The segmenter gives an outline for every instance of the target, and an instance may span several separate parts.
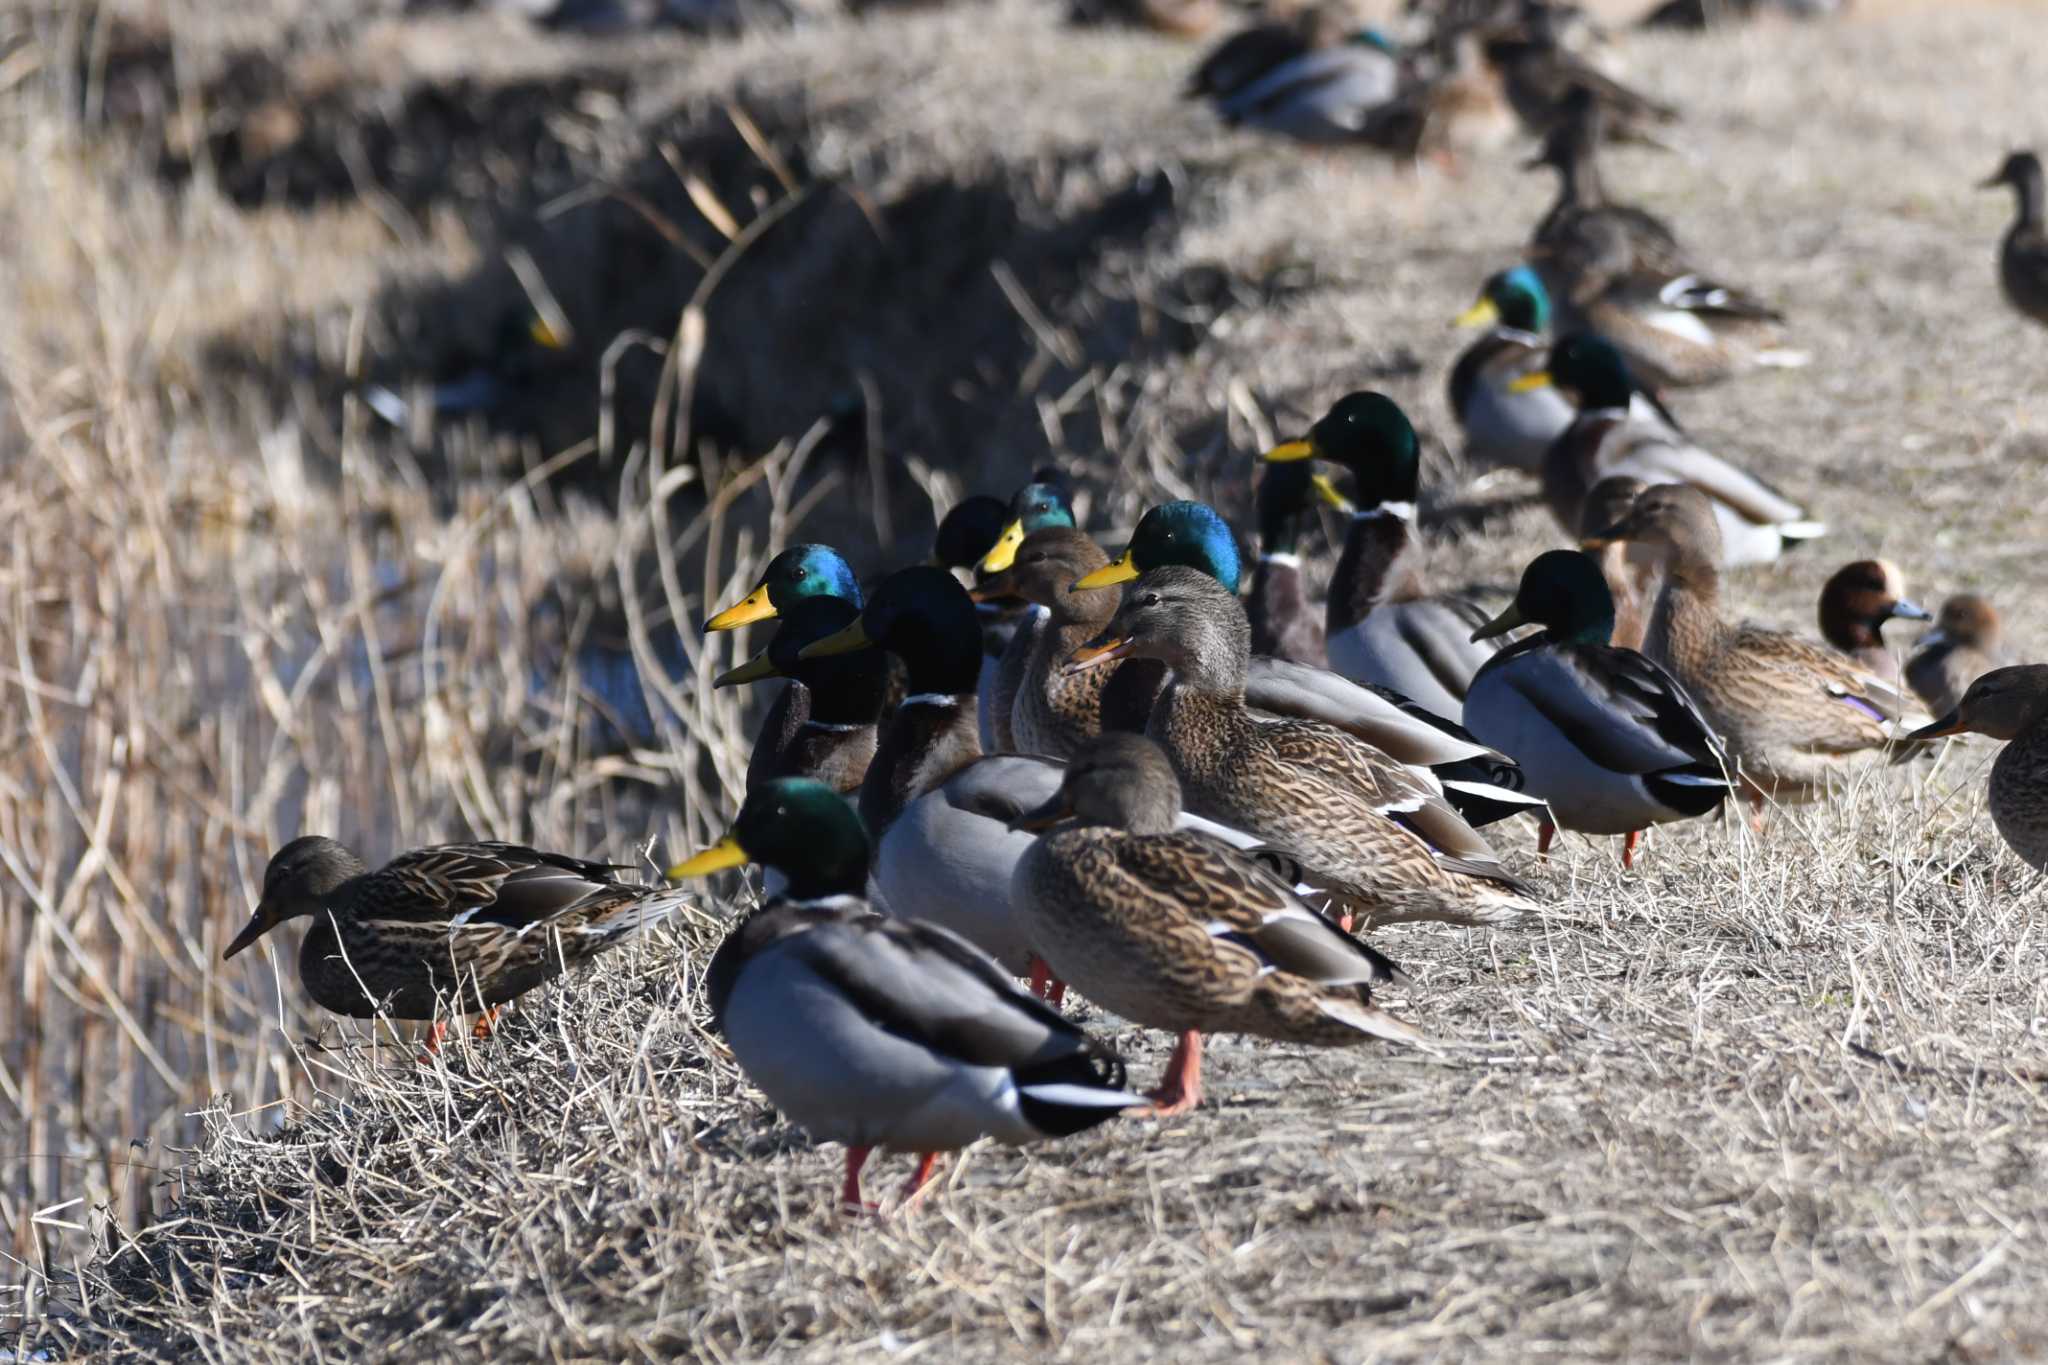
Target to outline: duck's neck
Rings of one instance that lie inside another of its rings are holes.
[[[2031,167],[2024,170],[2013,183],[2018,212],[2016,227],[2040,228],[2044,221],[2044,178],[2040,167]]]
[[[1634,568],[1628,561],[1628,545],[1624,542],[1613,542],[1593,554],[1609,587],[1614,604],[1615,616],[1611,644],[1617,647],[1638,650],[1644,649],[1647,624],[1643,610],[1644,606]]]
[[[887,723],[860,791],[859,812],[871,837],[877,841],[907,803],[940,784],[981,753],[974,692],[970,690],[962,694],[913,694],[907,697]]]
[[[1711,562],[1695,555],[1678,555],[1670,559],[1646,633],[1644,652],[1671,669],[1682,681],[1696,675],[1717,648],[1726,628],[1720,616],[1718,571]]]
[[[1265,554],[1255,565],[1247,607],[1252,629],[1252,649],[1255,654],[1270,655],[1280,654],[1283,645],[1282,632],[1289,623],[1300,620],[1309,610],[1308,595],[1299,559],[1291,554]]]
[[[1328,633],[1333,635],[1365,619],[1375,607],[1418,597],[1421,593],[1420,552],[1412,531],[1413,504],[1384,504],[1355,515],[1332,579],[1326,615]]]

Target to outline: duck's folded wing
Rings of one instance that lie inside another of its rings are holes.
[[[1749,691],[1744,703],[1764,713],[1775,713],[1788,727],[1797,726],[1800,745],[1815,751],[1847,753],[1880,746],[1905,734],[1923,719],[1898,693],[1861,670],[1845,658],[1791,634],[1748,625],[1735,638],[1739,661],[1749,667],[1735,675],[1736,685]]]
[[[1435,716],[1397,693],[1353,682],[1331,671],[1264,656],[1253,658],[1247,675],[1246,704],[1254,710],[1277,716],[1319,721],[1343,729],[1377,748],[1399,763],[1427,767],[1475,758],[1508,761],[1445,718]]]
[[[557,918],[596,895],[611,897],[640,890],[615,880],[610,874],[623,869],[506,843],[482,842],[435,846],[406,853],[373,874],[361,919],[422,924],[445,921],[451,929],[486,928],[523,930]]]
[[[1689,483],[1758,525],[1780,525],[1805,520],[1805,510],[1758,477],[1696,445],[1632,427],[1619,441],[1611,440],[1602,453],[1600,474],[1631,474],[1651,484],[1676,482]]]
[[[1612,772],[1640,775],[1695,765],[1718,772],[1725,768],[1725,757],[1717,736],[1680,684],[1653,661],[1635,651],[1604,646],[1552,646],[1526,650],[1500,667],[1499,678],[1591,761]]]

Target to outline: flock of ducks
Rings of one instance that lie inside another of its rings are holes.
[[[1547,6],[1522,4],[1514,34],[1448,26],[1436,75],[1306,17],[1236,35],[1201,64],[1192,86],[1235,120],[1311,137],[1340,124],[1334,97],[1415,101],[1482,64],[1559,175],[1560,192],[1519,263],[1489,278],[1462,322],[1487,328],[1452,368],[1448,392],[1470,465],[1536,481],[1566,543],[1527,564],[1511,601],[1485,606],[1430,583],[1420,569],[1422,441],[1394,399],[1358,391],[1261,456],[1255,561],[1219,509],[1190,500],[1150,507],[1112,556],[1079,522],[1063,475],[1048,468],[1008,497],[968,497],[938,527],[930,558],[865,584],[835,548],[800,544],[776,554],[752,591],[705,622],[712,633],[773,620],[775,637],[716,685],[783,684],[755,736],[744,801],[725,839],[668,871],[684,882],[752,864],[766,869],[764,901],[725,938],[703,975],[713,1021],[745,1073],[790,1120],[848,1148],[842,1199],[864,1209],[860,1172],[876,1147],[919,1154],[905,1197],[924,1189],[938,1156],[985,1137],[1013,1144],[1062,1137],[1131,1112],[1173,1116],[1201,1102],[1202,1035],[1232,1032],[1318,1048],[1422,1041],[1417,1028],[1374,1002],[1402,973],[1360,934],[1395,921],[1510,927],[1544,913],[1546,897],[1503,864],[1482,830],[1530,816],[1545,853],[1556,829],[1621,838],[1627,866],[1645,829],[1708,816],[1735,796],[1760,824],[1767,805],[1813,802],[1964,731],[2007,741],[1989,781],[1996,827],[2026,862],[2048,869],[2048,666],[2005,666],[1998,613],[1980,596],[1952,596],[1903,662],[1884,626],[1928,617],[1885,561],[1849,563],[1819,593],[1819,637],[1729,619],[1724,582],[1825,533],[1804,506],[1686,434],[1657,391],[1793,362],[1777,311],[1692,267],[1666,224],[1608,198],[1595,163],[1602,142],[1656,126],[1662,109],[1567,63]],[[670,915],[687,893],[617,879],[622,869],[499,842],[421,848],[373,871],[335,840],[306,836],[278,851],[230,959],[284,921],[309,916],[299,969],[314,1001],[349,1017],[483,1014]],[[2020,152],[1990,182],[2014,187],[2021,210],[2000,254],[2002,286],[2018,311],[2048,323],[2040,163]],[[1122,1060],[1060,1008],[1067,991],[1179,1041],[1158,1085],[1136,1094]],[[1319,508],[1348,518],[1322,603],[1304,563]]]

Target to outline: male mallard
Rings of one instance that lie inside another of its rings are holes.
[[[1054,797],[1016,822],[1019,828],[1045,831],[1016,866],[1012,898],[1052,970],[1095,1004],[1143,1026],[1171,1030],[1181,1035],[1161,1088],[1150,1095],[1157,1115],[1181,1114],[1200,1103],[1201,1033],[1238,1033],[1315,1046],[1352,1046],[1374,1037],[1414,1043],[1421,1035],[1372,1003],[1371,986],[1398,979],[1393,963],[1353,940],[1313,911],[1267,869],[1211,836],[1174,828],[1182,797],[1167,756],[1150,740],[1131,734],[1102,735],[1074,759]]]
[[[1028,603],[1005,602],[982,594],[982,610],[1002,612],[1015,621],[992,675],[985,674],[978,708],[983,750],[1008,751],[1018,747],[1012,726],[1018,692],[1041,633],[1046,629],[1047,614],[1043,607]],[[1065,478],[1055,470],[1043,469],[1013,495],[1001,534],[977,564],[977,577],[984,578],[1008,569],[1025,537],[1037,531],[1054,528],[1076,528]]]
[[[2048,871],[2048,665],[2019,665],[1995,669],[1972,681],[1957,708],[1909,736],[1916,741],[1967,732],[1982,734],[2007,743],[1993,764],[1989,785],[1989,805],[1998,830],[2012,850],[2034,869]]]
[[[1079,749],[1103,729],[1102,694],[1110,673],[1100,670],[1071,678],[1061,668],[1074,651],[1099,632],[1116,610],[1119,595],[1113,588],[1074,592],[1077,581],[1108,563],[1107,557],[1088,535],[1072,528],[1055,526],[1030,533],[1017,549],[1008,567],[988,577],[976,591],[976,599],[1016,597],[1047,609],[1045,625],[1033,632],[1031,649],[1016,689],[1010,726],[1014,747],[1021,752],[1066,758]],[[1157,678],[1146,696],[1157,689]]]
[[[2007,299],[2016,310],[2035,321],[2048,325],[2048,219],[2044,219],[2044,182],[2042,165],[2033,152],[2021,151],[2010,154],[1997,173],[1984,183],[1984,188],[2011,185],[2017,202],[2017,216],[2003,239],[2000,254],[2000,281]]]
[[[1953,596],[1942,604],[1934,629],[1921,636],[1905,669],[1905,680],[1933,713],[1944,714],[1957,708],[1971,681],[2003,664],[2002,627],[1998,613],[1989,601],[1972,593]]]
[[[1903,577],[1896,565],[1884,560],[1863,560],[1843,566],[1824,585],[1818,604],[1819,631],[1828,644],[1856,661],[1861,668],[1896,691],[1902,687],[1899,656],[1883,640],[1880,629],[1891,619],[1932,620],[1930,613],[1905,597]]]
[[[1437,787],[1468,821],[1479,826],[1537,807],[1542,803],[1521,791],[1521,776],[1511,760],[1481,744],[1458,725],[1389,688],[1364,686],[1329,670],[1262,655],[1251,656],[1245,678],[1245,702],[1256,717],[1314,720],[1337,726],[1415,770],[1419,778]],[[1241,577],[1241,559],[1228,525],[1214,509],[1200,502],[1182,501],[1157,505],[1144,513],[1123,554],[1108,567],[1086,576],[1075,585],[1082,591],[1130,581],[1152,569],[1176,564],[1204,573],[1232,592]],[[1113,723],[1106,714],[1106,728],[1143,730],[1151,709],[1148,703],[1142,715],[1130,719],[1120,705]],[[1132,668],[1128,663],[1119,666],[1119,678]]]
[[[1465,434],[1465,459],[1481,469],[1506,467],[1539,474],[1548,449],[1573,421],[1574,409],[1555,389],[1512,390],[1513,381],[1544,369],[1550,310],[1548,295],[1535,271],[1524,264],[1495,274],[1486,281],[1478,301],[1455,320],[1458,326],[1488,325],[1490,330],[1462,354],[1450,375],[1448,403]]]
[[[1791,634],[1753,624],[1729,625],[1720,615],[1720,537],[1713,503],[1701,491],[1681,483],[1646,488],[1625,520],[1590,537],[1593,544],[1623,539],[1660,549],[1664,578],[1650,623],[1645,653],[1666,667],[1687,690],[1724,743],[1732,765],[1759,810],[1766,796],[1784,802],[1810,802],[1825,795],[1832,780],[1883,765],[1908,726],[1919,722],[1899,695],[1844,657]]]
[[[787,889],[731,932],[705,970],[705,988],[713,1019],[743,1071],[785,1116],[817,1138],[848,1145],[843,1203],[863,1210],[859,1174],[874,1146],[919,1153],[919,1165],[903,1192],[906,1199],[924,1185],[940,1152],[957,1150],[985,1136],[1014,1145],[1079,1133],[1143,1101],[1123,1091],[1124,1065],[1113,1052],[1022,990],[979,950],[941,927],[874,914],[861,899],[868,869],[869,845],[855,812],[825,785],[803,779],[779,779],[749,793],[730,833],[718,845],[670,869],[670,877],[695,877],[756,861],[784,874]]]
[[[1420,469],[1419,443],[1412,425],[1396,403],[1382,394],[1361,391],[1341,398],[1304,438],[1284,443],[1265,453],[1268,463],[1315,458],[1343,466],[1352,473],[1357,508],[1331,583],[1326,614],[1326,646],[1333,670],[1357,681],[1391,688],[1441,717],[1458,722],[1472,673],[1495,652],[1492,645],[1471,643],[1471,631],[1487,619],[1484,610],[1465,598],[1427,593],[1419,570],[1420,547],[1413,530]]]
[[[1630,867],[1638,834],[1648,826],[1701,816],[1717,808],[1728,794],[1730,779],[1721,744],[1682,686],[1658,665],[1633,649],[1611,646],[1615,607],[1599,565],[1578,551],[1556,550],[1541,555],[1525,568],[1514,603],[1475,634],[1493,637],[1530,622],[1545,628],[1510,645],[1481,666],[1467,700],[1466,721],[1478,737],[1515,757],[1528,777],[1530,791],[1545,798],[1556,826],[1588,833],[1626,835],[1622,863]]]
[[[890,686],[885,662],[869,650],[807,661],[799,656],[803,648],[844,628],[862,615],[859,603],[836,595],[799,597],[782,617],[784,623],[767,649],[713,680],[716,688],[778,678],[794,680],[758,731],[745,778],[749,789],[776,777],[808,777],[820,780],[844,796],[858,791],[877,749],[877,726]]]
[[[357,855],[334,839],[305,835],[286,844],[269,860],[255,913],[222,954],[230,960],[280,924],[300,916],[314,917],[299,952],[300,977],[314,1001],[329,1011],[361,1019],[382,1012],[401,1020],[432,1020],[440,1009],[488,1012],[669,915],[689,898],[666,887],[633,885],[613,878],[614,867],[512,844],[491,842],[449,844],[412,850],[372,872]]]
[[[1323,615],[1310,601],[1298,547],[1303,522],[1311,518],[1311,494],[1348,515],[1354,507],[1327,479],[1302,462],[1271,465],[1263,476],[1256,495],[1260,535],[1260,554],[1254,566],[1247,601],[1254,654],[1270,656],[1318,668],[1327,667]]]
[[[906,671],[908,693],[886,723],[859,795],[859,813],[871,831],[881,834],[909,800],[933,787],[981,752],[975,704],[981,661],[979,623],[968,592],[946,569],[920,564],[884,577],[851,625],[799,649],[798,660],[807,661],[875,646],[900,658]]]
[[[1605,338],[1581,334],[1563,338],[1552,347],[1548,367],[1515,382],[1528,389],[1556,386],[1574,400],[1579,414],[1547,454],[1542,475],[1546,497],[1557,522],[1569,535],[1580,533],[1585,495],[1601,478],[1626,473],[1652,485],[1683,481],[1709,495],[1719,527],[1723,568],[1772,562],[1788,545],[1825,535],[1826,527],[1807,518],[1807,511],[1755,476],[1693,443],[1654,397],[1642,392],[1621,352]]]
[[[1557,306],[1560,332],[1591,331],[1606,336],[1625,352],[1632,368],[1654,385],[1667,386],[1703,385],[1758,366],[1794,367],[1808,363],[1806,354],[1783,348],[1783,315],[1742,291],[1703,274],[1684,257],[1668,227],[1644,211],[1608,203],[1594,163],[1600,116],[1589,108],[1550,138],[1539,161],[1560,169],[1560,198],[1538,226],[1528,253]]]
[[[1613,601],[1616,616],[1610,642],[1618,648],[1641,650],[1646,635],[1649,609],[1655,594],[1655,553],[1618,542],[1608,544],[1585,547],[1583,551],[1599,565]],[[1614,475],[1602,479],[1587,492],[1582,508],[1578,534],[1581,541],[1624,519],[1647,484],[1631,475]]]
[[[806,596],[837,596],[860,606],[863,596],[857,579],[847,562],[833,548],[818,544],[801,544],[784,549],[769,562],[759,583],[740,601],[715,613],[705,622],[706,631],[724,631],[760,621],[774,619]]]
[[[1190,808],[1297,857],[1333,895],[1372,920],[1438,919],[1471,925],[1517,921],[1537,908],[1527,888],[1506,873],[1487,844],[1442,798],[1428,780],[1341,728],[1312,720],[1259,720],[1245,706],[1250,627],[1235,596],[1204,571],[1172,566],[1153,570],[1134,583],[1101,641],[1080,651],[1069,668],[1093,667],[1120,658],[1143,657],[1163,660],[1174,674],[1149,720],[1147,734],[1166,748]]]
[[[1388,39],[1375,29],[1345,34],[1327,10],[1313,9],[1291,29],[1261,28],[1229,38],[1200,65],[1190,83],[1189,95],[1207,95],[1227,124],[1252,126],[1307,142],[1332,143],[1357,141],[1368,132],[1373,115],[1401,93],[1404,73]]]

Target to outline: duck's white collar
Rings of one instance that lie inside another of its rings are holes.
[[[900,704],[900,709],[916,705],[958,706],[958,698],[950,694],[921,693],[907,695]]]
[[[1260,555],[1260,562],[1288,568],[1299,569],[1302,563],[1301,555],[1293,553],[1275,552]]]
[[[1354,513],[1354,521],[1362,521],[1389,516],[1405,521],[1413,522],[1416,512],[1416,504],[1409,501],[1382,502],[1369,508],[1363,508]]]

